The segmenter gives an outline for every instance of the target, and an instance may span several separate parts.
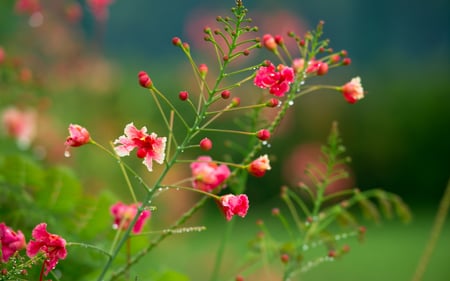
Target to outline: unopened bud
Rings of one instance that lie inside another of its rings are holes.
[[[280,102],[279,100],[275,98],[271,98],[271,99],[267,101],[265,105],[268,107],[276,107],[278,106]]]
[[[211,149],[212,147],[212,141],[210,139],[206,138],[205,138],[201,140],[199,145],[202,150],[207,151]]]
[[[187,100],[189,97],[189,95],[187,91],[180,91],[179,94],[179,99],[183,101]]]
[[[175,46],[181,46],[182,43],[180,38],[178,37],[173,37],[172,40],[172,44]]]
[[[240,105],[240,98],[238,97],[234,97],[231,102],[232,107],[236,107]]]
[[[142,71],[141,70],[138,74],[138,77],[139,83],[142,87],[147,88],[151,88],[153,84],[152,81],[146,72]]]
[[[325,75],[328,71],[329,67],[327,63],[323,62],[322,62],[319,67],[317,71],[317,75],[322,76],[320,75]]]
[[[229,98],[231,94],[229,90],[225,90],[221,93],[221,97],[224,99],[228,99]]]
[[[287,264],[289,261],[289,255],[287,254],[282,254],[280,257],[281,261],[283,264]]]
[[[261,129],[263,130],[259,130],[256,134],[257,138],[263,141],[268,140],[270,137],[271,136],[269,131],[266,129]]]

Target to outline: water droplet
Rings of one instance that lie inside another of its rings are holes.
[[[302,249],[304,250],[302,251],[307,251],[309,248],[309,246],[305,244],[306,245],[303,245]]]
[[[291,100],[288,102],[289,106],[290,106],[294,105],[294,101]]]
[[[118,225],[117,224],[113,224],[112,227],[115,231],[116,230],[118,229]]]
[[[341,236],[339,235],[335,235],[335,240],[340,240],[341,238]]]
[[[68,158],[72,155],[70,153],[67,149],[64,153],[64,156]]]
[[[300,83],[300,85],[304,85],[305,83],[305,81],[303,79]]]

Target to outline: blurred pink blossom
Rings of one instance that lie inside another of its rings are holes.
[[[138,211],[138,207],[142,204],[133,204],[127,205],[121,202],[118,202],[111,207],[110,211],[114,218],[114,222],[113,227],[116,229],[120,228],[122,230],[126,230],[135,217]],[[140,233],[146,221],[151,215],[150,210],[144,210],[140,215],[133,227],[132,232],[136,234]]]
[[[23,234],[20,230],[17,233],[3,223],[0,223],[0,234],[1,250],[2,254],[1,261],[4,262],[8,262],[9,258],[15,253],[20,250],[25,248],[26,246],[25,238]]]
[[[5,131],[7,135],[12,137],[16,139],[19,147],[24,149],[28,147],[34,139],[36,132],[36,114],[34,110],[30,109],[24,110],[20,110],[15,107],[7,107],[2,113],[2,124]]]
[[[191,167],[193,178],[193,188],[201,190],[207,192],[211,192],[223,183],[230,175],[230,171],[228,167],[223,164],[219,165],[212,161],[211,157],[207,156],[201,156],[197,158],[197,162],[193,162],[190,167]]]
[[[107,20],[109,14],[108,11],[109,6],[115,1],[112,0],[87,0],[87,4],[89,8],[93,14],[95,19],[98,21],[103,22]]]

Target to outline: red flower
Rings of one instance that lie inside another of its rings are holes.
[[[208,192],[212,191],[222,184],[230,175],[230,171],[228,167],[224,164],[220,165],[212,161],[211,157],[205,156],[201,156],[197,158],[198,162],[193,162],[190,166],[192,171],[193,179],[193,187],[200,190]]]
[[[65,259],[67,255],[66,244],[65,240],[59,236],[54,234],[48,233],[46,229],[47,225],[46,223],[41,223],[34,228],[32,232],[32,236],[35,240],[30,241],[27,247],[27,255],[31,258],[38,254],[38,252],[43,252],[46,258],[44,264],[46,268],[45,275],[47,275],[53,269],[54,269],[59,259]]]
[[[166,137],[157,137],[156,133],[147,134],[147,128],[144,126],[139,130],[135,127],[133,123],[129,123],[124,130],[125,135],[121,136],[113,142],[120,145],[114,148],[117,154],[121,157],[128,156],[131,151],[137,148],[137,157],[144,159],[143,163],[149,171],[152,171],[152,162],[153,160],[162,165],[165,157],[165,153]]]
[[[118,202],[112,206],[110,210],[112,215],[114,216],[114,222],[113,227],[116,229],[120,228],[125,231],[136,215],[138,211],[139,204],[134,204],[128,205],[121,203],[123,202]],[[144,210],[140,215],[135,224],[132,230],[134,234],[140,233],[144,225],[146,220],[151,216],[151,212],[148,210]]]
[[[267,155],[263,155],[253,161],[249,164],[247,168],[248,172],[254,176],[258,177],[262,177],[266,172],[266,171],[271,169],[270,162],[270,161]]]
[[[0,234],[1,250],[2,254],[1,261],[4,262],[8,262],[9,258],[16,252],[26,247],[25,237],[21,231],[18,231],[17,233],[3,223],[0,223]]]
[[[271,63],[267,66],[261,66],[259,70],[257,71],[255,76],[254,81],[255,86],[269,89],[270,93],[276,96],[281,97],[290,90],[290,85],[294,80],[294,72],[292,68],[280,64],[277,68]]]
[[[238,195],[236,196],[232,194],[228,194],[220,197],[219,202],[219,206],[223,212],[227,220],[230,221],[233,216],[236,215],[243,217],[245,217],[247,213],[249,207],[249,203],[248,198],[245,194]]]
[[[361,99],[364,97],[364,91],[362,86],[361,83],[360,77],[355,77],[349,82],[342,86],[341,90],[345,99],[350,103],[352,104]]]

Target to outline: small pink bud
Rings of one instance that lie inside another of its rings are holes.
[[[221,97],[224,99],[228,99],[229,98],[231,94],[229,90],[225,90],[221,93]]]
[[[184,48],[186,51],[190,51],[190,45],[187,43],[186,42],[182,43],[183,50]]]
[[[325,75],[328,71],[329,67],[327,63],[323,62],[322,62],[319,67],[317,71],[317,75]]]
[[[212,147],[212,141],[210,139],[206,138],[205,138],[201,140],[199,145],[202,150],[207,151],[211,149]]]
[[[187,91],[180,91],[179,94],[179,99],[183,101],[187,100],[189,97],[189,95]]]
[[[337,256],[337,254],[335,250],[330,250],[328,253],[328,257],[333,258]]]
[[[141,70],[138,74],[139,82],[140,85],[145,88],[151,88],[153,84],[152,81],[146,72],[142,71]]]
[[[178,37],[173,37],[172,40],[172,44],[175,46],[181,46],[182,43],[180,38]]]
[[[248,56],[250,53],[251,52],[247,49],[243,51],[243,55],[246,56]]]
[[[342,246],[342,252],[344,253],[348,253],[350,250],[350,246],[347,244],[346,244]]]
[[[244,281],[244,277],[243,277],[240,275],[239,275],[235,277],[235,281]]]
[[[280,210],[277,208],[273,208],[272,211],[272,215],[276,216],[280,215]]]
[[[268,140],[270,137],[270,132],[266,129],[261,129],[263,130],[259,130],[256,134],[257,138],[263,141]]]
[[[343,57],[347,57],[348,56],[348,52],[346,50],[342,50],[340,53],[341,56]]]
[[[200,64],[198,68],[199,71],[201,76],[204,77],[205,77],[208,72],[208,66],[205,64]]]
[[[236,107],[240,105],[240,98],[238,97],[234,97],[231,102],[232,107]]]
[[[203,30],[205,34],[206,33],[207,34],[211,32],[211,28],[209,26],[205,26]]]
[[[256,177],[261,177],[265,175],[266,171],[271,169],[270,162],[270,161],[267,155],[263,155],[256,159],[251,162],[247,167],[247,171],[252,175]]]
[[[332,63],[336,63],[340,61],[341,57],[340,55],[336,54],[337,55],[333,55],[330,60]]]
[[[0,64],[4,61],[6,56],[5,53],[4,49],[0,46]]]
[[[280,35],[276,35],[274,38],[274,39],[278,46],[279,45],[281,46],[284,45],[284,40],[282,36]]]
[[[351,63],[351,59],[346,57],[346,58],[343,59],[342,64],[345,65],[350,65]]]
[[[282,254],[280,258],[282,263],[285,264],[287,264],[289,261],[289,255],[287,254]]]
[[[299,42],[299,44],[301,47],[305,46],[305,40],[303,39],[302,38]]]
[[[228,55],[224,55],[226,56],[223,56],[223,61],[228,61],[229,59]]]
[[[277,42],[276,42],[274,37],[273,36],[269,34],[265,34],[262,38],[262,45],[269,50],[272,51],[276,50],[277,46]]]
[[[279,100],[275,98],[271,98],[270,100],[266,102],[266,106],[269,107],[276,107],[278,106],[280,102]]]

